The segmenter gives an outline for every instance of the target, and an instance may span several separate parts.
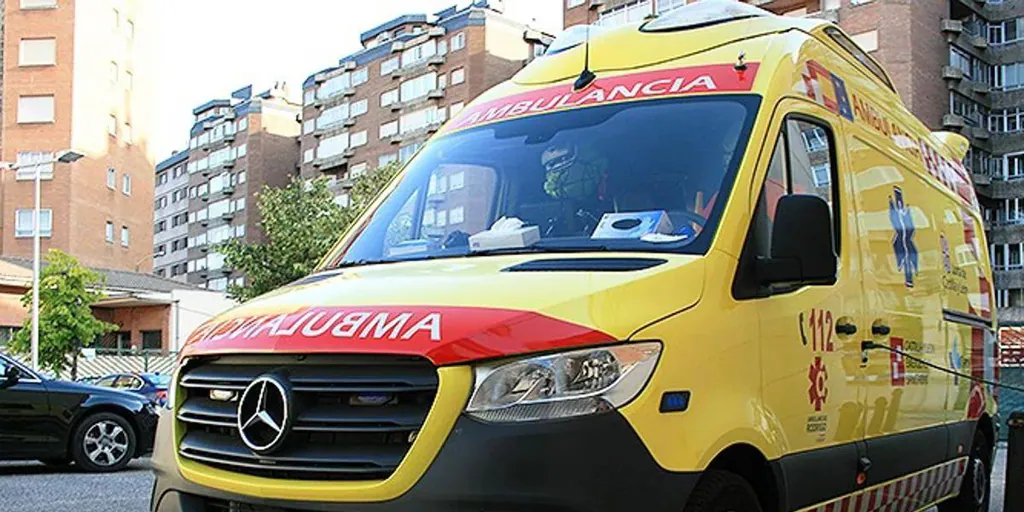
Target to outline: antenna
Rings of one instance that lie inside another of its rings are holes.
[[[586,28],[586,36],[584,45],[585,53],[585,57],[584,68],[579,76],[573,84],[573,91],[581,91],[589,85],[596,79],[596,75],[589,69],[589,50],[590,30],[591,26],[588,24]]]

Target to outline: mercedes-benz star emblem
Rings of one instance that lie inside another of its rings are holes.
[[[290,387],[284,378],[273,374],[267,374],[254,379],[243,392],[237,410],[237,424],[242,441],[253,451],[262,454],[267,454],[279,448],[286,436],[291,424]]]

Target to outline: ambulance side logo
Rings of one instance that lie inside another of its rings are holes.
[[[896,259],[897,267],[904,272],[905,283],[908,288],[912,288],[914,284],[914,278],[919,271],[919,264],[918,251],[914,240],[915,228],[910,208],[905,204],[902,190],[898,187],[894,187],[894,193],[889,198],[889,214],[891,223],[895,232],[892,243],[893,248]]]

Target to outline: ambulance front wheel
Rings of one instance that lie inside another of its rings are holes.
[[[976,432],[970,456],[958,496],[939,504],[939,512],[985,512],[989,511],[991,479],[991,449],[983,433],[980,430]]]
[[[752,487],[745,479],[731,472],[718,470],[708,470],[702,477],[691,495],[684,512],[758,512],[762,511],[757,495]]]

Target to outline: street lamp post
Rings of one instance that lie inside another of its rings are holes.
[[[64,163],[71,163],[78,160],[85,155],[71,150],[65,150],[56,152],[51,160],[31,164],[35,166],[34,181],[33,239],[32,309],[31,342],[31,366],[34,371],[39,371],[39,297],[40,275],[40,250],[41,184],[41,165]],[[22,165],[15,163],[0,163],[0,167],[17,171]]]

